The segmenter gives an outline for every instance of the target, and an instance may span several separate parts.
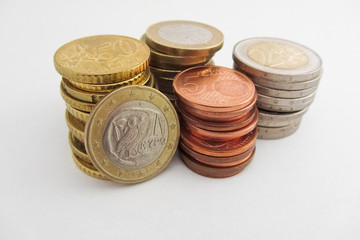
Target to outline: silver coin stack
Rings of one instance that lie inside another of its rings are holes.
[[[321,76],[322,70],[322,62],[320,57],[312,50],[302,45],[286,40],[274,38],[252,38],[241,41],[236,44],[233,51],[234,68],[248,75],[255,84],[258,95],[257,105],[259,109],[258,138],[263,139],[277,139],[289,136],[297,130],[300,124],[302,117],[314,99]]]

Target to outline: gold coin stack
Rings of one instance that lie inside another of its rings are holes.
[[[175,97],[173,87],[173,80],[175,76],[183,70],[193,66],[210,65],[214,64],[212,58],[216,52],[222,48],[224,38],[222,33],[217,29],[211,26],[201,23],[189,21],[166,21],[151,25],[141,39],[150,47],[151,54],[150,61],[150,69],[154,76],[156,87],[170,99],[174,105]]]
[[[93,177],[101,179],[108,179],[96,169],[86,151],[84,146],[85,126],[93,109],[97,103],[109,93],[116,89],[130,85],[144,85],[153,87],[154,81],[149,68],[149,63],[150,51],[146,44],[136,39],[124,36],[112,35],[99,35],[82,38],[72,41],[64,45],[57,50],[54,56],[54,64],[57,71],[62,77],[60,89],[61,94],[66,104],[66,121],[69,128],[69,141],[73,154],[73,158],[77,166],[85,173]]]

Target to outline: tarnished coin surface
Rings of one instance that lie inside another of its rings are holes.
[[[169,55],[184,56],[205,56],[212,55],[222,47],[224,39],[223,34],[217,29],[211,26],[201,23],[189,21],[167,21],[154,24],[149,27],[146,32],[146,43],[152,48],[162,53],[165,53]]]
[[[128,86],[116,90],[108,95],[100,102],[97,105],[91,114],[85,128],[85,142],[86,150],[96,168],[105,176],[112,180],[124,183],[135,183],[144,181],[153,177],[162,171],[168,164],[172,158],[177,148],[180,133],[179,122],[176,111],[166,96],[165,96],[157,90],[146,86]]]
[[[282,82],[298,82],[310,80],[320,75],[322,66],[321,58],[312,50],[304,46],[294,42],[282,39],[263,37],[251,38],[238,42],[234,47],[233,52],[233,59],[236,64],[242,71],[252,75],[270,80]]]
[[[101,84],[119,82],[123,80],[129,79],[139,74],[147,68],[149,64],[150,51],[147,45],[139,40],[125,36],[111,35],[97,35],[78,39],[70,42],[64,45],[57,50],[54,56],[54,65],[59,74],[65,78],[76,82],[96,84]]]

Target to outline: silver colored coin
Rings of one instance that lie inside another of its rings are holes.
[[[279,98],[269,97],[264,95],[258,94],[258,98],[257,103],[258,108],[265,110],[277,112],[292,112],[299,111],[308,107],[313,101],[315,97],[316,92],[312,94],[302,98],[292,99]]]
[[[300,98],[307,96],[313,93],[317,90],[318,85],[315,86],[307,89],[299,90],[281,90],[270,88],[255,84],[255,85],[257,92],[257,93],[268,96],[272,97],[281,98],[285,98],[289,99]]]
[[[233,59],[237,66],[243,71],[254,76],[280,82],[303,82],[315,78],[320,75],[322,67],[322,60],[314,51],[304,46],[294,42],[282,39],[263,37],[251,38],[238,42],[234,47],[233,52]]]
[[[258,139],[278,139],[286,137],[296,132],[299,127],[301,121],[301,117],[298,121],[289,125],[281,127],[263,127],[259,126],[257,127],[258,131]]]
[[[308,109],[309,108],[305,108],[305,109],[295,112],[291,113],[287,113],[271,112],[263,110],[259,110],[259,117],[258,126],[265,127],[282,127],[293,124],[301,119]]]

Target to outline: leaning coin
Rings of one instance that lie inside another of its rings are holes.
[[[301,120],[301,118],[297,121],[287,126],[279,127],[266,127],[258,126],[258,139],[278,139],[283,138],[289,136],[295,132],[298,128],[300,124]]]
[[[85,112],[91,112],[92,110],[95,106],[95,104],[78,100],[69,95],[63,87],[61,83],[60,90],[60,92],[62,97],[67,105],[68,105],[75,109]]]
[[[62,85],[63,87],[69,95],[78,100],[92,103],[96,103],[102,99],[106,94],[104,93],[95,92],[85,91],[77,88],[71,85],[71,84],[67,79],[63,78],[62,81]]]
[[[282,127],[290,125],[298,121],[299,121],[309,108],[305,108],[305,109],[295,112],[289,112],[291,113],[283,112],[285,113],[277,112],[273,112],[259,109],[259,117],[258,126],[267,127]]]
[[[81,141],[84,141],[84,132],[85,124],[80,121],[73,116],[67,111],[66,112],[66,122],[68,126],[69,130],[73,135],[74,136]]]
[[[114,91],[108,95],[100,102],[97,105],[91,114],[86,126],[85,133],[85,144],[86,150],[96,168],[108,178],[121,183],[135,183],[145,181],[160,173],[168,164],[172,158],[177,148],[180,133],[179,122],[176,112],[168,98],[157,90],[146,86],[128,86]]]
[[[238,42],[233,49],[233,59],[236,64],[242,71],[260,78],[268,79],[273,81],[284,82],[300,82],[312,79],[320,75],[322,67],[322,62],[320,57],[312,50],[304,46],[297,43],[282,39],[263,37],[251,38]]]
[[[211,26],[201,23],[189,21],[167,21],[154,24],[149,27],[146,32],[146,43],[152,48],[160,52],[171,55],[182,56],[205,56],[212,55],[216,52],[221,49],[224,39],[223,34],[217,29]]]
[[[64,45],[57,50],[54,56],[54,64],[56,69],[61,76],[75,82],[94,84],[102,84],[118,82],[132,78],[139,74],[147,68],[149,63],[150,50],[146,44],[136,39],[124,36],[112,35],[97,35],[78,39]]]
[[[292,112],[299,111],[308,107],[313,101],[315,97],[316,92],[306,97],[305,97],[294,99],[277,98],[265,96],[265,95],[258,94],[258,98],[257,103],[258,108],[265,110],[279,112]]]
[[[90,164],[85,161],[84,161],[80,158],[74,154],[72,155],[73,159],[78,168],[83,172],[89,176],[99,179],[104,180],[110,180],[107,178],[101,173],[91,164]]]
[[[84,143],[79,140],[70,132],[68,138],[71,149],[73,153],[74,154],[81,159],[87,162],[88,163],[92,164],[92,163],[89,157],[86,152],[85,148]]]
[[[87,112],[81,111],[74,108],[68,104],[66,104],[67,109],[69,113],[79,120],[85,124],[87,121],[89,117],[89,115],[91,113]]]

